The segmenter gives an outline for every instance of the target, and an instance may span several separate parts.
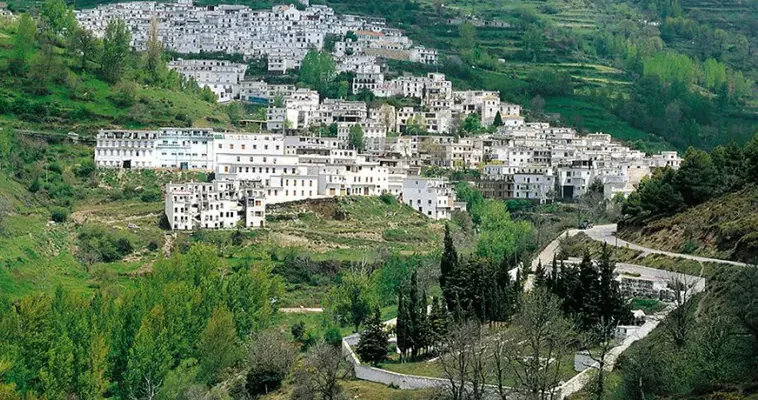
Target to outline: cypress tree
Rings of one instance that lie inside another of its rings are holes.
[[[455,309],[455,277],[458,271],[459,262],[457,252],[455,248],[448,223],[445,227],[444,244],[444,248],[440,266],[440,286],[442,290],[445,301],[449,310]]]
[[[504,125],[500,111],[498,111],[495,116],[493,123],[493,126],[498,127],[502,126]]]
[[[356,352],[362,361],[370,363],[374,366],[376,366],[387,358],[388,336],[384,329],[381,319],[380,309],[376,307],[372,316],[369,320],[364,331],[361,335],[360,339],[356,348]]]
[[[603,321],[607,321],[615,323],[622,323],[628,320],[630,316],[630,312],[627,307],[621,294],[618,282],[614,278],[615,263],[612,259],[611,249],[604,243],[598,264],[600,277],[598,298],[599,310],[599,318]]]
[[[429,315],[430,337],[429,344],[432,348],[436,348],[441,343],[443,338],[447,335],[450,316],[442,303],[441,299],[433,296],[432,301],[431,311]]]
[[[586,249],[582,261],[579,266],[579,285],[578,290],[575,294],[579,305],[579,315],[580,323],[586,328],[595,325],[599,320],[600,305],[599,300],[600,295],[599,290],[599,271],[592,261],[588,249]]]
[[[401,355],[401,361],[404,361],[408,350],[410,346],[410,342],[408,328],[408,322],[407,303],[403,293],[403,289],[398,290],[398,314],[396,324],[397,347]]]
[[[535,272],[534,287],[536,288],[541,287],[547,287],[548,283],[545,270],[542,265],[540,260],[538,260],[538,264],[536,269]]]
[[[425,310],[421,313],[421,303],[418,292],[417,276],[417,272],[415,269],[411,275],[411,281],[408,302],[408,307],[406,310],[408,317],[407,321],[408,321],[407,327],[410,341],[411,359],[415,360],[418,354],[418,349],[420,348],[422,340],[423,322],[422,320],[425,315]]]

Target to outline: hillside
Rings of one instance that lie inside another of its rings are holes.
[[[734,193],[728,194],[669,217],[635,224],[625,223],[619,224],[619,237],[638,244],[669,251],[687,253],[703,256],[751,262],[755,262],[758,250],[758,187],[751,186]]]
[[[156,79],[144,77],[144,55],[133,53],[129,54],[124,62],[123,78],[116,83],[106,82],[104,69],[94,58],[84,61],[85,68],[81,68],[81,60],[73,56],[78,50],[71,48],[72,45],[59,38],[49,41],[42,37],[32,38],[22,46],[18,33],[18,22],[0,18],[0,110],[0,127],[63,133],[72,131],[82,134],[92,134],[103,128],[155,128],[163,126],[203,126],[230,127],[230,118],[224,107],[217,104],[213,98],[204,98],[201,90],[185,81],[176,74],[165,69],[165,63]],[[14,73],[12,65],[20,56],[21,48],[26,48],[23,57],[25,64],[18,73]],[[100,44],[94,42],[92,51],[98,51]]]

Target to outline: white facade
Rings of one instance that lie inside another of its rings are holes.
[[[172,230],[216,229],[233,229],[238,227],[253,228],[261,228],[265,226],[265,215],[266,197],[255,181],[241,181],[217,180],[211,183],[191,182],[166,185],[166,194],[164,210]]]
[[[402,192],[402,201],[414,209],[431,219],[450,219],[453,211],[466,211],[466,206],[465,202],[457,202],[455,192],[451,183],[443,179],[433,178],[428,178],[417,176],[410,176],[404,180]]]
[[[194,79],[201,88],[206,87],[210,88],[217,97],[220,103],[230,101],[239,98],[240,90],[240,84],[244,79],[247,68],[247,64],[234,63],[222,60],[183,60],[179,59],[168,62],[168,68],[176,71],[186,77]]]

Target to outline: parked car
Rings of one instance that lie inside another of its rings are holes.
[[[583,230],[587,229],[591,229],[593,226],[592,222],[589,221],[589,220],[585,220],[581,222],[579,226],[579,229]]]

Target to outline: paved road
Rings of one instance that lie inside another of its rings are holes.
[[[738,266],[748,266],[748,264],[729,260],[717,259],[664,251],[645,247],[619,239],[615,236],[617,228],[617,224],[609,224],[605,225],[599,225],[587,230],[571,229],[563,233],[560,237],[548,244],[538,256],[533,261],[531,267],[532,271],[535,271],[539,262],[547,269],[552,263],[553,257],[559,250],[559,241],[561,237],[569,236],[573,236],[581,232],[585,233],[592,239],[598,241],[607,243],[614,246],[623,247],[642,252],[642,255],[655,254],[661,254],[671,257],[688,259],[700,262],[709,262],[726,264]],[[525,290],[529,290],[532,286],[533,275],[530,275],[525,285]],[[515,278],[516,274],[516,268],[510,271],[512,277]]]
[[[625,241],[616,237],[617,224],[609,224],[607,225],[601,225],[585,230],[569,230],[569,235],[572,236],[579,232],[583,232],[593,239],[597,241],[605,242],[611,245],[628,248],[634,250],[641,251],[644,256],[650,254],[661,254],[671,257],[688,259],[701,262],[709,262],[727,264],[738,266],[748,266],[748,264],[729,260],[718,259],[671,252],[648,248]]]

